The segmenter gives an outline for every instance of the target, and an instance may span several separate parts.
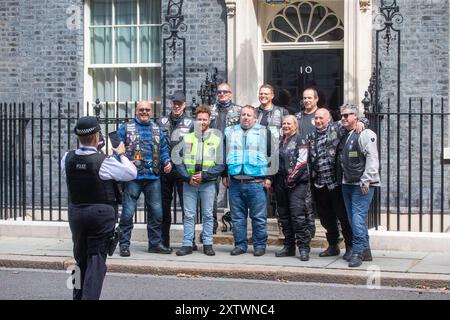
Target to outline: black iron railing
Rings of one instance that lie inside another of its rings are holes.
[[[369,217],[369,225],[373,227],[385,226],[387,230],[428,232],[450,232],[450,189],[446,186],[450,179],[450,159],[446,158],[445,151],[449,144],[450,138],[449,125],[450,115],[448,103],[442,98],[426,100],[419,98],[409,98],[408,107],[404,112],[391,109],[391,101],[387,99],[387,107],[385,112],[366,110],[366,116],[370,122],[371,129],[377,133],[380,157],[380,169],[382,186],[375,194]]]
[[[0,219],[16,219],[38,221],[67,221],[67,192],[65,180],[61,177],[61,167],[60,160],[66,151],[77,147],[77,139],[73,133],[73,129],[78,118],[84,114],[97,116],[102,126],[102,132],[105,137],[111,132],[117,130],[120,124],[134,117],[135,103],[96,104],[92,106],[87,105],[86,112],[79,103],[75,104],[66,104],[0,103]],[[140,223],[146,223],[145,206],[142,196],[139,202],[135,222]],[[182,222],[181,210],[177,209],[178,198],[174,195],[172,223],[178,224]],[[160,102],[152,104],[154,110],[160,110]],[[106,140],[106,150],[110,146]]]

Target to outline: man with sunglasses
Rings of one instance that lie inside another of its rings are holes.
[[[194,131],[194,119],[189,116],[185,111],[186,105],[186,98],[183,91],[175,91],[171,98],[171,112],[166,116],[161,117],[159,122],[169,146],[169,150],[172,151],[175,146],[182,141],[184,135]],[[172,218],[172,213],[171,206],[173,198],[174,189],[176,188],[180,202],[184,218],[183,192],[183,183],[182,178],[174,167],[170,174],[162,173],[161,176],[162,202],[163,207],[162,240],[164,246],[170,248],[170,229]],[[194,241],[193,246],[194,250],[198,249]]]
[[[349,262],[349,267],[359,267],[363,261],[372,261],[372,257],[370,248],[368,230],[366,222],[369,207],[372,200],[375,188],[380,186],[379,163],[377,144],[377,135],[368,128],[358,133],[356,129],[358,122],[359,108],[354,105],[345,104],[340,108],[342,125],[346,129],[347,133],[341,141],[338,147],[338,157],[341,171],[342,187],[342,192],[349,221],[353,231],[352,252]]]
[[[147,229],[149,245],[148,252],[153,253],[171,254],[171,250],[162,244],[161,232],[162,218],[163,220],[160,177],[162,168],[166,174],[170,173],[172,167],[169,154],[169,149],[161,127],[151,119],[152,105],[150,101],[141,101],[137,103],[135,111],[135,118],[127,123],[123,123],[119,128],[118,132],[120,140],[124,142],[126,150],[125,155],[136,166],[138,173],[136,179],[128,182],[125,185],[122,203],[123,209],[121,214],[119,226],[123,234],[120,240],[120,256],[125,257],[130,256],[130,243],[133,226],[133,219],[140,194],[143,192],[147,209],[146,215],[147,219]]]
[[[218,130],[224,133],[227,127],[236,125],[240,123],[240,119],[241,111],[242,107],[236,104],[232,101],[233,93],[229,84],[224,82],[219,85],[217,91],[217,99],[215,104],[211,108],[211,122],[210,127]],[[213,209],[214,224],[213,233],[215,234],[217,230],[218,226],[217,217],[217,206],[220,184],[218,181],[216,184],[216,196],[214,202],[214,211]]]

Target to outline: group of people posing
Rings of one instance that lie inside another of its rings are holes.
[[[318,93],[313,87],[303,91],[303,110],[292,116],[283,108],[273,104],[274,90],[269,84],[261,86],[259,92],[260,107],[248,105],[242,107],[233,103],[231,86],[225,82],[218,86],[216,104],[199,106],[192,117],[185,112],[186,100],[183,92],[176,92],[171,98],[171,113],[152,122],[152,104],[144,100],[137,104],[134,119],[121,125],[117,132],[121,142],[112,158],[96,153],[99,127],[94,117],[80,118],[75,129],[80,141],[80,148],[65,155],[61,162],[67,178],[70,200],[69,221],[73,233],[75,258],[85,279],[87,273],[101,285],[105,270],[106,252],[102,241],[114,225],[113,211],[105,208],[115,201],[110,181],[125,181],[119,227],[123,234],[119,242],[120,256],[130,256],[130,242],[134,216],[139,196],[144,193],[147,210],[148,253],[172,254],[170,243],[171,207],[174,188],[178,193],[183,213],[184,235],[181,248],[175,253],[179,256],[190,254],[198,248],[195,242],[195,221],[198,201],[201,208],[203,253],[209,256],[215,255],[212,236],[217,228],[217,196],[221,182],[228,190],[234,242],[233,256],[244,254],[248,251],[247,218],[251,219],[254,257],[265,255],[267,242],[267,212],[269,193],[275,196],[279,221],[284,237],[284,247],[274,254],[278,257],[295,256],[298,247],[300,261],[309,261],[310,243],[315,233],[315,212],[326,231],[328,248],[319,254],[320,257],[340,255],[339,238],[341,227],[346,249],[343,258],[349,262],[349,267],[356,267],[372,259],[366,222],[368,210],[376,187],[380,185],[377,139],[375,133],[367,128],[367,120],[359,117],[359,107],[347,104],[340,107],[341,121],[334,122],[327,108],[318,108]],[[102,223],[87,215],[104,210],[108,225],[94,230],[92,225]]]

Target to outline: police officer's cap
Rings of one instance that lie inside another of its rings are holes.
[[[75,134],[79,136],[85,136],[93,134],[100,131],[100,126],[98,122],[96,117],[90,116],[86,116],[78,119],[76,126],[74,129]]]
[[[174,101],[185,102],[186,100],[185,93],[184,95],[183,91],[177,91],[171,96],[171,100]]]

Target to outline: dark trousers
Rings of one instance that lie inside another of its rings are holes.
[[[161,176],[162,203],[163,214],[162,227],[162,244],[166,247],[170,247],[170,230],[172,219],[172,212],[171,207],[173,199],[174,189],[176,189],[182,210],[182,217],[184,217],[183,192],[183,182],[177,178],[177,173],[173,170],[168,174],[162,173]]]
[[[293,247],[296,245],[301,249],[310,250],[310,243],[315,234],[315,223],[314,219],[312,198],[309,184],[305,183],[301,183],[294,188],[288,188],[281,183],[277,182],[274,187],[276,196],[279,221],[285,238],[284,243],[285,246]]]
[[[326,187],[320,188],[312,187],[317,210],[322,226],[326,229],[326,234],[327,240],[330,245],[338,245],[339,234],[338,219],[341,226],[342,232],[346,246],[352,246],[352,230],[348,218],[342,194],[342,188],[339,186],[331,190]]]
[[[77,263],[77,268],[73,275],[76,284],[80,283],[80,287],[75,286],[73,293],[73,300],[99,300],[103,284],[107,269],[106,265],[107,249],[107,243],[114,230],[115,224],[115,212],[113,207],[109,205],[99,204],[92,204],[88,205],[70,205],[68,215],[69,224],[72,234],[72,239],[74,244],[73,251],[74,257]]]

